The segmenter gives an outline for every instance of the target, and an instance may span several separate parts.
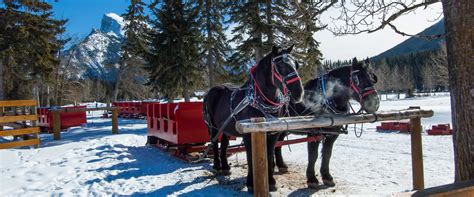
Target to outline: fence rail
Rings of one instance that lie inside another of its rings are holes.
[[[413,188],[416,190],[424,189],[423,154],[422,156],[421,117],[429,117],[433,116],[433,110],[422,110],[418,107],[410,107],[409,109],[389,112],[382,112],[371,114],[349,115],[343,115],[327,117],[316,117],[310,116],[281,118],[268,120],[264,118],[252,118],[248,120],[243,120],[236,123],[236,130],[242,134],[251,134],[253,170],[254,183],[253,187],[255,196],[269,196],[267,153],[266,148],[266,132],[284,131],[300,129],[306,129],[336,126],[358,123],[368,123],[380,121],[410,119],[411,131],[412,170],[413,180]]]
[[[33,146],[38,149],[40,143],[39,136],[39,127],[37,127],[36,100],[10,100],[8,101],[0,101],[0,137],[4,137],[13,136],[13,141],[6,142],[0,143],[0,149],[4,149],[17,147],[24,146]],[[9,130],[4,130],[5,125],[6,126],[14,128]],[[20,137],[24,139],[21,141],[14,141]]]

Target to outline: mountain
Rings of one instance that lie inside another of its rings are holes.
[[[100,29],[93,29],[89,35],[84,38],[81,42],[72,46],[62,55],[62,60],[65,61],[64,65],[69,65],[66,70],[70,73],[69,77],[73,79],[81,79],[88,78],[106,80],[115,78],[115,64],[119,61],[120,57],[121,44],[124,39],[124,34],[123,30],[124,24],[123,18],[116,14],[112,13],[108,13],[103,16]]]
[[[379,60],[383,58],[390,57],[405,55],[416,52],[430,51],[439,48],[441,44],[445,42],[445,38],[439,38],[429,41],[425,39],[415,37],[411,37],[403,42],[388,50],[372,58],[375,60]],[[444,23],[444,19],[441,19],[440,21],[417,34],[418,35],[437,35],[445,33]]]

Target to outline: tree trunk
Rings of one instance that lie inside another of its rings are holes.
[[[257,22],[254,22],[253,25],[254,32],[256,33],[254,41],[254,49],[255,53],[256,63],[258,63],[263,56],[262,51],[262,32],[257,30],[259,29],[259,28],[257,24],[256,25]],[[252,11],[254,15],[253,16],[254,20],[258,20],[258,25],[259,24],[261,23],[261,19],[259,13],[260,15],[260,10],[259,3],[255,2],[253,4],[253,9]]]
[[[113,92],[112,97],[112,102],[116,102],[117,100],[119,88],[121,75],[122,74],[122,70],[119,68],[117,72],[118,72],[117,75],[116,81],[115,83]]]
[[[474,44],[473,40],[474,30],[474,1],[470,0],[442,0],[445,21],[449,82],[451,93],[451,103],[453,130],[454,159],[455,161],[455,182],[466,181],[474,178],[474,105],[474,81],[472,77],[474,74]]]
[[[209,49],[207,57],[208,76],[209,80],[209,88],[213,88],[216,84],[215,77],[215,65],[216,63],[214,49],[212,48],[213,49]],[[211,26],[211,0],[206,0],[206,9],[207,15],[206,20],[207,36],[208,46],[210,46],[212,35],[211,31],[213,30]]]
[[[272,1],[267,1],[266,3],[266,7],[265,11],[268,28],[266,34],[267,32],[267,41],[269,49],[271,49],[273,45],[275,45],[274,41],[273,28],[272,29],[273,22],[272,17],[273,19],[272,8]]]
[[[190,102],[189,86],[187,82],[185,82],[183,86],[183,95],[185,102]]]
[[[0,100],[5,100],[5,96],[4,81],[4,66],[0,60]]]

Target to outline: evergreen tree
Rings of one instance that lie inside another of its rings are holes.
[[[201,29],[204,39],[201,45],[202,51],[201,55],[205,61],[208,71],[209,87],[213,87],[218,83],[223,81],[225,74],[223,67],[226,61],[226,57],[230,50],[230,47],[227,42],[226,37],[224,34],[224,16],[226,8],[226,4],[219,1],[206,0],[202,1],[199,3],[201,7],[201,19],[203,22]]]
[[[321,62],[322,54],[319,48],[319,42],[317,42],[313,35],[325,27],[319,27],[317,23],[320,15],[335,3],[333,2],[311,1],[309,2],[292,4],[295,10],[292,16],[296,22],[293,27],[296,31],[292,35],[296,45],[296,57],[303,63],[299,73],[304,83],[305,82],[315,77],[318,73],[325,72]]]
[[[270,50],[272,46],[291,45],[291,23],[287,21],[289,18],[287,13],[290,8],[285,3],[278,1],[266,1],[260,2],[250,1],[248,2],[235,2],[230,5],[230,22],[237,24],[237,26],[231,32],[235,35],[230,41],[238,44],[229,62],[233,69],[230,74],[234,79],[234,81],[241,82],[245,80],[249,68],[263,57],[266,52]]]
[[[234,82],[243,82],[246,78],[249,68],[257,61],[263,57],[262,51],[263,43],[262,39],[264,31],[263,22],[260,16],[260,12],[259,3],[252,1],[246,2],[236,1],[230,5],[230,18],[229,22],[237,24],[232,31],[234,35],[230,41],[234,43],[238,44],[229,60],[229,64],[233,67],[229,74]]]
[[[51,83],[52,74],[54,70],[59,64],[57,54],[63,43],[56,36],[65,31],[64,26],[67,20],[56,20],[52,18],[51,5],[43,1],[28,1],[12,0],[10,1],[4,1],[4,7],[0,8],[0,61],[2,80],[1,91],[6,92],[5,99],[20,99],[31,98],[31,91],[33,86],[38,91],[38,84],[43,83]]]
[[[143,82],[137,74],[143,74],[142,69],[144,63],[143,56],[145,53],[146,48],[148,44],[146,38],[148,30],[147,25],[148,18],[144,13],[145,4],[140,0],[132,0],[125,14],[122,15],[125,22],[124,30],[125,38],[121,48],[122,48],[122,53],[120,61],[118,65],[116,79],[112,96],[113,96],[112,100],[116,101],[119,94],[119,89],[125,93],[127,92],[136,92],[130,90],[137,89],[144,89],[141,86]],[[122,83],[122,78],[127,78],[135,83],[126,82],[126,85]]]
[[[190,98],[190,91],[203,81],[201,72],[198,45],[201,39],[201,33],[199,28],[198,13],[197,5],[192,3],[184,3],[181,1],[166,0],[159,5],[159,1],[153,2],[150,6],[152,13],[156,16],[156,20],[152,21],[153,31],[150,35],[151,39],[151,48],[147,53],[147,69],[150,75],[150,80],[148,84],[165,95],[171,101],[181,93],[187,102]]]

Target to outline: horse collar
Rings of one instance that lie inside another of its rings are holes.
[[[337,104],[335,103],[333,99],[328,99],[326,95],[326,85],[325,78],[328,76],[325,74],[321,74],[320,76],[321,86],[321,90],[323,97],[323,103],[322,103],[324,107],[334,114],[340,114],[345,113],[348,111],[346,110],[340,110],[337,108]]]

